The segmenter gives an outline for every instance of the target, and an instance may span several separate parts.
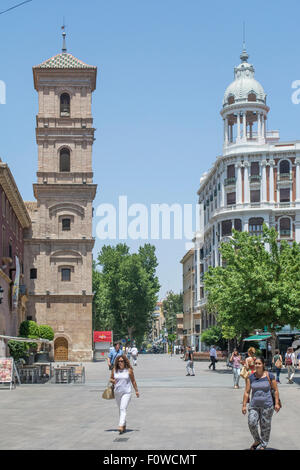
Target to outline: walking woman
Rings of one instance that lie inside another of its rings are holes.
[[[250,375],[255,372],[255,355],[256,351],[254,347],[250,347],[247,352],[248,354],[248,356],[245,361],[245,366],[248,371],[249,371],[249,375]]]
[[[264,359],[260,357],[255,359],[255,372],[249,376],[246,380],[245,390],[243,400],[242,413],[245,415],[247,411],[246,404],[250,401],[250,402],[248,410],[248,423],[249,429],[254,439],[254,442],[250,448],[250,450],[263,450],[267,447],[270,437],[272,416],[274,411],[279,412],[281,407],[279,399],[279,394],[274,374],[269,374],[265,369]],[[271,387],[274,391],[275,399],[275,405],[273,402]],[[252,392],[251,402],[250,400],[250,395],[251,390]],[[258,427],[260,424],[260,435]]]
[[[240,371],[241,367],[241,357],[237,349],[235,348],[231,356],[230,361],[233,365],[233,370],[234,384],[234,388],[237,389],[239,388]]]
[[[292,347],[288,347],[287,352],[285,355],[285,366],[286,366],[288,370],[288,374],[287,379],[289,384],[291,384],[293,383],[293,379],[295,372],[296,362],[296,358],[294,352],[293,354],[293,349]]]
[[[272,362],[275,368],[276,374],[276,382],[279,383],[280,383],[280,374],[283,363],[282,357],[280,354],[280,353],[279,349],[276,349],[275,352]]]
[[[132,388],[131,383],[135,390],[136,396],[138,399],[139,394],[136,382],[134,376],[133,370],[127,357],[125,356],[118,356],[115,360],[114,367],[112,371],[110,380],[114,385],[114,391],[116,402],[118,406],[119,410],[119,434],[125,433],[126,429],[126,416],[127,408],[129,404],[131,397]]]

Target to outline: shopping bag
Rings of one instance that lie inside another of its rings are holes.
[[[247,367],[243,366],[240,372],[240,376],[245,379],[249,377],[249,371],[245,368]]]
[[[108,400],[113,399],[115,398],[114,393],[114,387],[112,383],[110,381],[107,386],[102,395],[102,398]]]

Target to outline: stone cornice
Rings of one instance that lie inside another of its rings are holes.
[[[76,193],[90,193],[90,198],[94,199],[96,194],[97,188],[97,184],[70,183],[42,184],[35,183],[33,186],[34,195],[37,200],[38,198],[38,194],[42,192],[53,192],[54,196],[59,193],[67,197],[67,191],[76,191]]]
[[[38,299],[46,303],[56,302],[60,301],[64,303],[69,302],[73,299],[77,301],[77,303],[91,303],[93,300],[93,295],[91,294],[85,294],[87,295],[79,294],[75,294],[69,293],[63,294],[57,294],[36,293],[32,294],[28,294],[28,298],[33,298]]]
[[[0,162],[0,185],[2,186],[5,193],[23,229],[31,226],[31,220],[26,208],[23,200],[19,192],[18,188],[7,164]]]
[[[95,242],[95,238],[86,238],[82,239],[72,238],[65,239],[51,238],[24,238],[24,243],[29,244],[51,243],[60,244],[66,244],[68,245],[76,243],[88,244],[94,246]]]

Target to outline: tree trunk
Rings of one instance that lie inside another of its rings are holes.
[[[272,335],[272,338],[270,339],[271,349],[272,358],[273,358],[275,354],[276,344],[277,338],[276,333],[275,331],[271,331]]]
[[[128,327],[128,332],[130,343],[132,342],[132,333],[134,329],[134,327]]]

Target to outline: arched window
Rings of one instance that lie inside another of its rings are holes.
[[[234,219],[234,226],[235,230],[240,231],[241,233],[242,229],[242,223],[241,219]]]
[[[60,116],[66,116],[66,117],[70,116],[70,98],[69,94],[65,93],[63,93],[60,97]]]
[[[249,221],[249,233],[252,235],[257,235],[255,236],[262,235],[263,231],[263,225],[264,219],[262,218],[250,218]]]
[[[234,103],[235,101],[235,99],[233,95],[230,95],[228,98],[228,103],[229,105]]]
[[[70,150],[66,148],[64,148],[60,150],[60,172],[70,172]]]
[[[248,96],[248,101],[251,102],[252,102],[256,101],[256,94],[254,93],[249,93]]]
[[[284,217],[280,219],[280,237],[290,237],[291,235],[291,222],[289,218],[285,217]]]
[[[280,163],[279,167],[280,175],[288,175],[289,177],[290,169],[290,162],[287,160],[282,160]]]

